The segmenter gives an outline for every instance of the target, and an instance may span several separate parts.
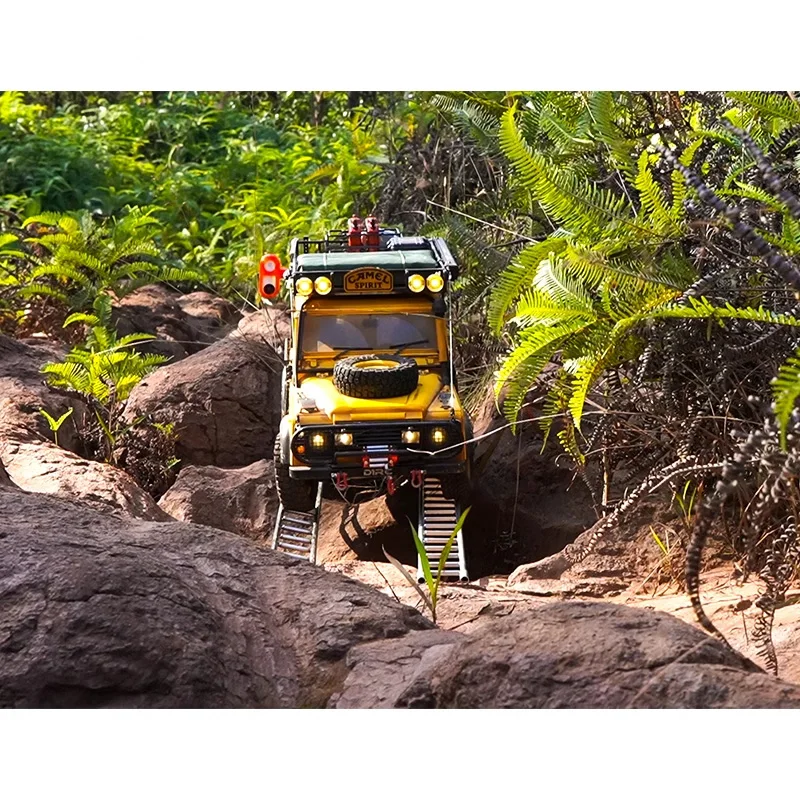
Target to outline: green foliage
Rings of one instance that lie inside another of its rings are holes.
[[[422,569],[423,575],[428,591],[428,596],[422,591],[417,580],[407,571],[400,562],[384,550],[384,554],[389,562],[398,569],[405,578],[416,590],[431,613],[432,621],[436,624],[436,612],[438,601],[438,594],[444,569],[452,547],[464,523],[470,508],[466,508],[461,514],[441,553],[435,576],[433,575],[425,547],[414,525],[410,524],[412,534]]]
[[[340,226],[352,212],[369,213],[375,206],[389,153],[401,146],[421,116],[417,106],[397,95],[372,95],[369,108],[360,104],[366,95],[355,93],[217,93],[199,92],[82,94],[63,106],[48,95],[0,92],[0,209],[3,197],[22,198],[14,210],[25,218],[42,212],[75,218],[84,210],[96,221],[113,218],[119,225],[129,213],[125,209],[140,207],[149,221],[150,249],[159,263],[185,269],[204,284],[236,299],[253,299],[258,260],[267,249],[284,255],[290,239],[299,232],[322,235],[329,228]],[[63,293],[54,283],[49,272],[40,293],[60,300]]]
[[[781,366],[773,383],[773,389],[775,408],[775,415],[779,425],[781,446],[786,450],[786,433],[788,424],[800,392],[800,352],[788,358],[785,363]]]
[[[114,446],[120,434],[130,427],[121,424],[121,415],[125,401],[134,387],[147,375],[168,360],[166,356],[140,353],[133,349],[133,345],[156,338],[147,334],[132,334],[118,338],[113,331],[101,324],[93,325],[84,346],[73,347],[62,362],[53,362],[43,365],[42,370],[49,385],[75,393],[86,403],[103,434],[103,448],[106,460],[114,461]]]
[[[71,408],[57,419],[48,413],[43,407],[38,410],[48,423],[50,429],[54,435],[54,442],[58,447],[58,431],[66,420],[71,416],[75,408]]]

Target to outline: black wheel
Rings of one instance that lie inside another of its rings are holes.
[[[285,509],[300,511],[311,511],[315,506],[316,502],[317,482],[296,480],[289,475],[289,466],[282,463],[281,456],[280,435],[275,440],[274,453],[274,469],[278,499]]]
[[[394,354],[380,355],[372,354],[345,358],[335,364],[333,374],[333,382],[336,389],[346,396],[362,399],[374,399],[394,397],[410,394],[417,387],[419,376],[418,367],[414,359]]]

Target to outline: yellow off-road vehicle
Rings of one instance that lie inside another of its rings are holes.
[[[291,337],[286,346],[280,431],[275,442],[275,474],[281,509],[273,544],[291,552],[294,537],[297,553],[314,558],[316,523],[321,498],[333,492],[352,503],[394,491],[406,484],[420,491],[420,526],[429,546],[437,529],[452,531],[460,507],[470,494],[471,423],[457,396],[452,353],[452,328],[448,314],[451,285],[459,269],[444,239],[402,236],[397,230],[379,228],[375,219],[352,218],[349,230],[320,239],[293,239],[290,261],[286,274],[291,310]],[[459,576],[466,577],[461,546]]]

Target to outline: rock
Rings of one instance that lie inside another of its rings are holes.
[[[263,306],[259,311],[245,314],[238,324],[236,331],[231,334],[232,338],[240,336],[250,341],[259,342],[269,345],[282,355],[284,341],[291,335],[290,316],[287,309],[280,306]]]
[[[601,603],[572,601],[542,604],[498,619],[489,617],[474,635],[417,633],[392,641],[374,642],[353,648],[346,661],[350,670],[342,690],[329,701],[335,707],[540,708],[616,708],[639,707],[668,708],[800,708],[800,686],[782,682],[757,670],[751,663],[702,632],[667,614]]]
[[[211,526],[243,535],[253,539],[267,540],[272,535],[279,503],[276,495],[273,462],[262,460],[245,467],[227,469],[211,466],[188,466],[181,471],[175,483],[158,502],[161,509],[177,520]]]
[[[0,486],[13,487],[14,485],[9,477],[1,460],[0,461]]]
[[[563,553],[559,552],[532,564],[521,565],[508,577],[508,585],[511,586],[533,580],[552,579],[560,578],[564,571],[569,568],[570,563]]]
[[[197,291],[184,295],[179,295],[175,300],[185,316],[185,320],[194,334],[195,341],[200,344],[208,344],[222,338],[233,330],[238,324],[242,317],[238,309],[229,301],[221,297],[205,291]]]
[[[109,464],[86,460],[47,441],[29,438],[24,434],[20,437],[0,437],[0,455],[14,484],[26,491],[82,500],[95,509],[108,512],[115,512],[145,520],[167,520],[171,518],[155,502],[126,472]]]
[[[539,593],[547,592],[564,596],[606,597],[622,592],[649,576],[656,576],[660,569],[668,579],[682,578],[677,574],[666,574],[669,567],[676,571],[678,563],[682,563],[682,551],[676,548],[680,547],[682,527],[680,523],[671,525],[669,532],[665,533],[660,520],[670,517],[670,500],[656,496],[643,499],[597,541],[592,550],[581,562],[571,564],[563,551],[530,564],[522,564],[508,577],[508,585],[523,591]],[[666,560],[653,536],[658,530],[672,548],[672,561]],[[598,522],[575,539],[575,545],[586,545],[597,527],[603,523]],[[675,523],[674,512],[670,519]]]
[[[58,432],[60,448],[52,442],[53,435],[40,412],[43,407],[54,417],[60,416],[74,403],[77,409],[73,417],[83,413],[80,402],[63,398],[45,385],[40,371],[42,364],[62,357],[61,351],[45,344],[35,345],[26,344],[0,336],[0,459],[4,464],[7,475],[15,485],[28,491],[80,498],[97,508],[152,520],[168,518],[148,495],[124,472],[108,464],[87,461],[64,447],[78,446],[73,418],[67,419]]]
[[[125,413],[128,422],[144,415],[155,422],[173,423],[176,440],[176,455],[184,465],[214,465],[222,467],[241,467],[272,456],[274,441],[280,421],[281,362],[273,346],[238,335],[226,338],[179,362],[161,367],[142,381],[130,395]]]
[[[44,409],[57,419],[74,404],[81,408],[81,404],[67,398],[51,389],[45,383],[41,368],[46,362],[63,360],[64,349],[46,342],[29,344],[0,335],[0,439],[11,434],[19,435],[21,431],[28,431],[44,439],[53,440],[54,436],[40,410]],[[69,449],[76,447],[78,441],[73,420],[69,418],[61,427],[58,433],[60,445]]]
[[[158,283],[142,287],[117,301],[112,311],[112,320],[119,334],[146,333],[157,336],[157,340],[143,343],[137,347],[142,351],[166,355],[177,361],[198,352],[225,335],[234,328],[239,318],[237,309],[228,301],[205,292],[195,292],[188,295],[182,295]]]
[[[343,687],[346,655],[360,642],[389,639],[433,627],[417,612],[356,583],[224,531],[178,522],[160,523],[125,520],[98,513],[77,503],[0,488],[0,539],[0,707],[180,707],[184,708],[319,707]]]

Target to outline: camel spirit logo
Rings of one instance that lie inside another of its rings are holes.
[[[382,269],[374,268],[359,268],[346,273],[344,280],[344,288],[346,292],[360,293],[387,292],[391,292],[393,288],[393,277],[391,273]]]

